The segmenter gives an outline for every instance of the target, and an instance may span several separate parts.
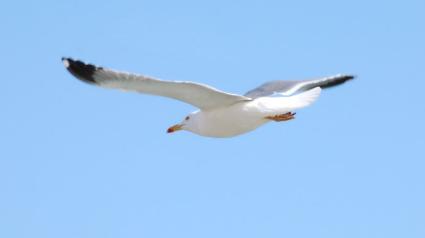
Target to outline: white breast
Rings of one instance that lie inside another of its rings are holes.
[[[197,113],[198,121],[198,126],[197,130],[193,132],[203,136],[216,137],[230,137],[245,133],[255,129],[268,121],[265,119],[263,114],[256,105],[255,106],[252,102],[243,102],[227,107],[220,108],[213,110],[201,111]]]

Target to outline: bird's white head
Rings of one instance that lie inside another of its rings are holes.
[[[196,111],[186,116],[183,120],[183,121],[178,124],[174,125],[169,128],[168,127],[167,133],[172,133],[181,130],[185,130],[197,133],[199,126],[199,122],[198,124],[199,118],[199,111]]]

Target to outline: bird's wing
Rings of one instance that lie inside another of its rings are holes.
[[[192,82],[180,81],[165,81],[145,76],[112,70],[68,58],[62,58],[63,63],[70,73],[82,81],[108,88],[114,88],[129,91],[134,91],[142,93],[156,95],[173,98],[190,104],[202,109],[206,110],[233,104],[242,101],[252,100],[247,97],[239,95],[227,93],[206,85]]]
[[[342,84],[343,83],[354,78],[354,76],[350,75],[337,75],[335,76],[327,77],[313,80],[295,81],[273,81],[265,83],[258,87],[246,93],[244,96],[252,98],[256,98],[273,95],[273,94],[278,93],[281,95],[288,96],[311,89],[317,87],[323,88],[327,88]]]

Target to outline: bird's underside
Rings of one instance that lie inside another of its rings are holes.
[[[352,75],[339,75],[311,80],[297,81],[272,81],[265,83],[243,95],[228,93],[204,84],[186,81],[166,81],[142,75],[112,70],[69,58],[62,58],[63,63],[69,72],[77,78],[87,83],[107,88],[112,88],[167,97],[188,103],[200,109],[199,111],[189,114],[183,122],[172,127],[167,131],[187,130],[203,136],[226,137],[244,133],[254,129],[264,121],[255,125],[249,126],[248,119],[235,114],[231,111],[226,114],[220,114],[219,111],[224,111],[237,105],[258,105],[258,115],[258,120],[285,121],[294,119],[295,114],[294,110],[307,106],[317,99],[321,88],[327,88],[342,84],[354,78]],[[234,130],[239,126],[244,126],[247,128],[239,128],[238,133],[232,133],[216,127],[221,125],[221,119],[230,125],[224,125],[225,129]],[[275,112],[264,116],[261,111],[264,106],[268,111]],[[209,132],[203,132],[200,128],[209,126]],[[233,122],[232,118],[239,118],[239,122]],[[205,117],[207,113],[213,113],[209,118]],[[216,110],[219,115],[213,115]]]

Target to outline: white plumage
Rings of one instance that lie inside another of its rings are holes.
[[[182,81],[166,81],[140,75],[116,71],[88,64],[68,58],[62,58],[63,63],[70,73],[85,82],[98,85],[107,88],[113,88],[173,98],[193,105],[201,109],[190,114],[180,123],[169,128],[167,132],[173,132],[179,130],[187,130],[202,136],[217,137],[231,137],[251,131],[272,120],[277,121],[284,121],[293,119],[294,111],[312,104],[319,96],[322,88],[334,86],[346,82],[354,77],[349,75],[340,75],[316,80],[300,81],[274,81],[266,83],[255,89],[248,92],[245,96],[224,92],[204,84]]]

